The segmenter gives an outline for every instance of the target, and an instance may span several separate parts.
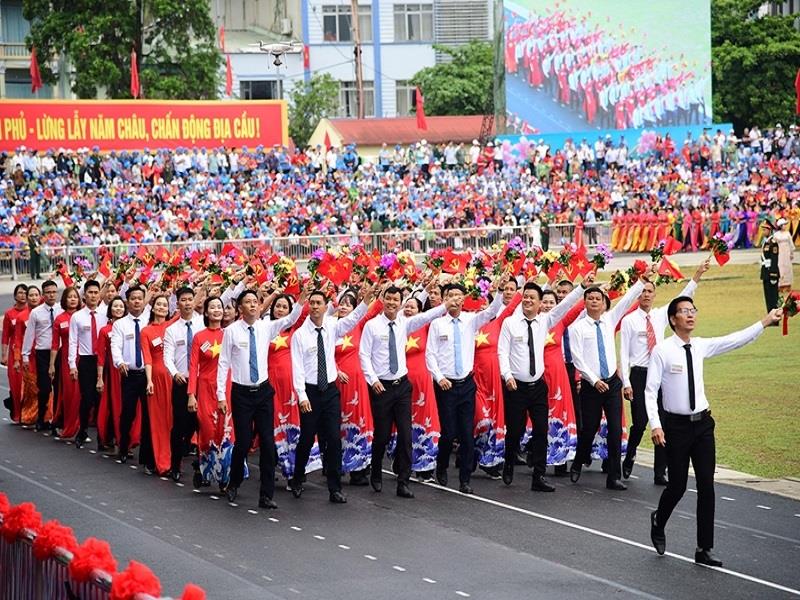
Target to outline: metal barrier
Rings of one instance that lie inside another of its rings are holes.
[[[448,229],[418,229],[410,231],[366,232],[317,236],[293,236],[252,239],[208,240],[155,243],[130,243],[107,246],[115,259],[124,254],[132,254],[141,246],[153,248],[164,247],[171,252],[180,249],[211,249],[219,253],[225,243],[234,244],[249,253],[258,247],[267,246],[272,252],[284,254],[296,260],[306,260],[317,247],[361,244],[368,251],[375,249],[382,253],[408,251],[418,255],[425,255],[436,249],[452,248],[457,251],[475,251],[518,236],[528,245],[559,249],[568,243],[575,242],[576,228],[573,223],[548,225],[549,236],[542,236],[541,229],[531,226],[493,226],[478,228]],[[83,258],[96,268],[98,264],[98,246],[43,247],[39,255],[39,273],[43,278],[53,274],[60,262],[66,262],[71,270],[75,258]],[[30,253],[27,248],[0,250],[0,277],[23,280],[32,278]],[[582,235],[584,244],[589,247],[611,243],[611,222],[605,221],[584,225]]]

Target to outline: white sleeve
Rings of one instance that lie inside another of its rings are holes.
[[[438,337],[437,328],[434,322],[429,329],[426,347],[425,356],[426,367],[437,383],[443,379],[444,377],[439,367],[437,356],[438,352]]]
[[[300,341],[302,336],[298,335],[298,331],[292,337],[290,352],[291,352],[292,372],[292,384],[300,402],[308,401],[308,398],[305,387],[305,379],[303,355],[303,350]]]
[[[228,402],[226,397],[228,373],[230,369],[231,362],[232,332],[224,331],[223,338],[218,362],[217,375],[217,398],[219,402]]]
[[[122,350],[123,346],[123,335],[121,331],[121,326],[119,320],[112,325],[110,336],[110,343],[112,358],[112,362],[115,367],[119,367],[123,362],[123,354]]]
[[[611,322],[615,328],[630,308],[638,299],[643,289],[644,285],[643,280],[639,279],[626,293],[622,298],[610,311]]]
[[[512,375],[510,364],[510,349],[511,339],[510,322],[507,318],[502,324],[498,339],[497,347],[497,351],[500,371],[503,382],[507,381]]]
[[[335,328],[335,334],[337,338],[339,338],[345,335],[355,327],[367,313],[368,307],[365,302],[361,302],[350,314],[343,318],[336,321]]]
[[[369,386],[373,385],[378,379],[372,363],[372,348],[374,337],[371,325],[372,320],[365,324],[362,333],[359,348],[359,361],[366,381]]]
[[[657,346],[651,355],[648,367],[648,371],[645,390],[645,401],[646,409],[651,430],[662,427],[658,411],[658,404],[657,402],[659,390],[661,387],[663,368],[663,361],[660,350]]]
[[[163,361],[165,366],[171,377],[175,377],[178,372],[174,361],[175,353],[175,344],[172,327],[170,326],[165,331],[163,342]]]
[[[631,321],[627,317],[623,319],[620,332],[620,374],[622,381],[624,387],[631,387],[630,378],[630,345],[631,337],[634,333],[632,330]]]
[[[446,309],[443,303],[442,305],[432,308],[427,311],[418,314],[408,318],[406,322],[406,333],[409,334],[416,331],[437,318],[444,315]]]
[[[763,333],[764,327],[760,321],[747,328],[721,337],[709,338],[703,339],[703,354],[705,358],[710,358],[739,348],[757,339]]]
[[[69,322],[68,349],[68,365],[70,369],[77,369],[78,340],[78,334],[79,334],[77,325],[76,312],[73,315]]]
[[[35,325],[33,317],[31,316],[28,321],[25,333],[23,338],[22,349],[21,353],[22,353],[23,360],[29,358],[33,347]]]

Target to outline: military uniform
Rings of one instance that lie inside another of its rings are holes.
[[[763,283],[765,302],[768,311],[778,307],[778,284],[780,275],[778,263],[778,257],[779,249],[778,244],[771,234],[763,241],[762,247],[761,264],[761,279]]]

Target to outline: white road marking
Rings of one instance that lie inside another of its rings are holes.
[[[289,528],[295,531],[302,531],[302,528],[301,528],[297,526],[292,526]]]
[[[224,558],[224,555],[217,553],[216,552],[215,557],[222,559]]]
[[[272,581],[274,580],[270,577],[265,575],[263,575],[260,577],[266,581]]]
[[[639,476],[631,474],[630,477],[630,479],[639,479]]]
[[[152,527],[156,530],[162,530],[162,527],[155,525]]]
[[[135,517],[135,520],[139,522],[143,522],[143,518],[139,517]]]
[[[696,489],[688,488],[687,491],[693,493],[697,493],[697,490]]]
[[[100,505],[106,507],[104,506],[108,506],[108,503],[103,501],[102,502],[101,500]]]
[[[727,527],[723,525],[717,524],[715,522],[715,527],[722,529],[727,529]]]
[[[757,508],[765,510],[771,510],[772,508],[768,506],[762,505],[757,505]]]
[[[95,450],[89,450],[89,453],[92,454],[97,454],[97,451]]]
[[[322,541],[326,539],[324,536],[318,535],[314,535],[313,537],[318,540]]]
[[[209,498],[212,500],[219,500],[219,497],[214,495],[210,495]]]
[[[177,482],[174,484],[178,487],[184,487],[185,485],[185,484],[181,482]]]
[[[194,547],[198,549],[202,549],[203,548],[202,545],[197,544],[193,544],[193,548]]]
[[[299,590],[289,587],[291,588],[288,588],[289,591],[294,593],[296,594],[300,594],[301,592]]]
[[[404,572],[407,570],[401,566],[395,565],[393,565],[393,569],[399,572]]]
[[[269,521],[276,523],[279,522],[279,519],[273,517],[269,517]]]
[[[679,518],[681,518],[685,520],[691,520],[691,518],[690,517],[685,515],[679,514]]]
[[[594,493],[594,491],[590,490],[583,490],[585,494],[593,495]]]
[[[613,497],[612,496],[612,501],[620,502],[620,503],[624,502],[624,500],[619,498]]]
[[[724,496],[722,496],[721,499],[725,501],[735,501],[735,499],[730,497]]]
[[[125,514],[125,510],[121,509],[116,509],[116,512],[120,514]]]
[[[172,537],[179,540],[183,538],[179,535],[175,534],[174,533]]]
[[[228,502],[229,506],[233,507],[237,507],[239,506],[238,503],[232,502]]]
[[[74,488],[70,488],[70,492],[75,493],[78,491]]]
[[[421,579],[423,580],[423,581],[430,584],[434,584],[438,583],[434,580],[430,578],[425,577]]]
[[[237,567],[243,570],[247,570],[247,567],[244,565],[240,564],[236,566],[239,566]]]
[[[467,593],[459,590],[456,590],[455,593],[460,596],[463,597],[470,597],[470,594]]]
[[[198,489],[192,489],[193,493],[201,494],[200,493],[202,492]]]
[[[252,509],[248,509],[248,513],[250,514],[257,515],[258,513],[258,511]]]
[[[343,550],[350,550],[350,547],[346,545],[340,544],[339,543],[338,547]]]
[[[377,557],[373,556],[374,555],[365,554],[364,557],[365,558],[372,561],[377,561]]]

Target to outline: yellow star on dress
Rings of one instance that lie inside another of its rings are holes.
[[[349,347],[353,347],[354,346],[352,342],[352,336],[346,335],[342,338],[342,341],[341,350],[345,350]]]
[[[555,344],[554,334],[552,332],[548,332],[545,343],[545,346]]]
[[[278,335],[271,341],[274,345],[273,350],[277,350],[283,348],[288,348],[287,339],[288,341],[288,335]]]
[[[477,348],[483,345],[489,345],[489,335],[481,329],[475,336],[475,342]]]
[[[221,345],[219,342],[215,340],[210,349],[211,351],[212,357],[215,357],[219,356],[221,349]]]
[[[420,349],[419,342],[420,338],[413,336],[408,336],[406,344],[406,351],[413,349]]]

